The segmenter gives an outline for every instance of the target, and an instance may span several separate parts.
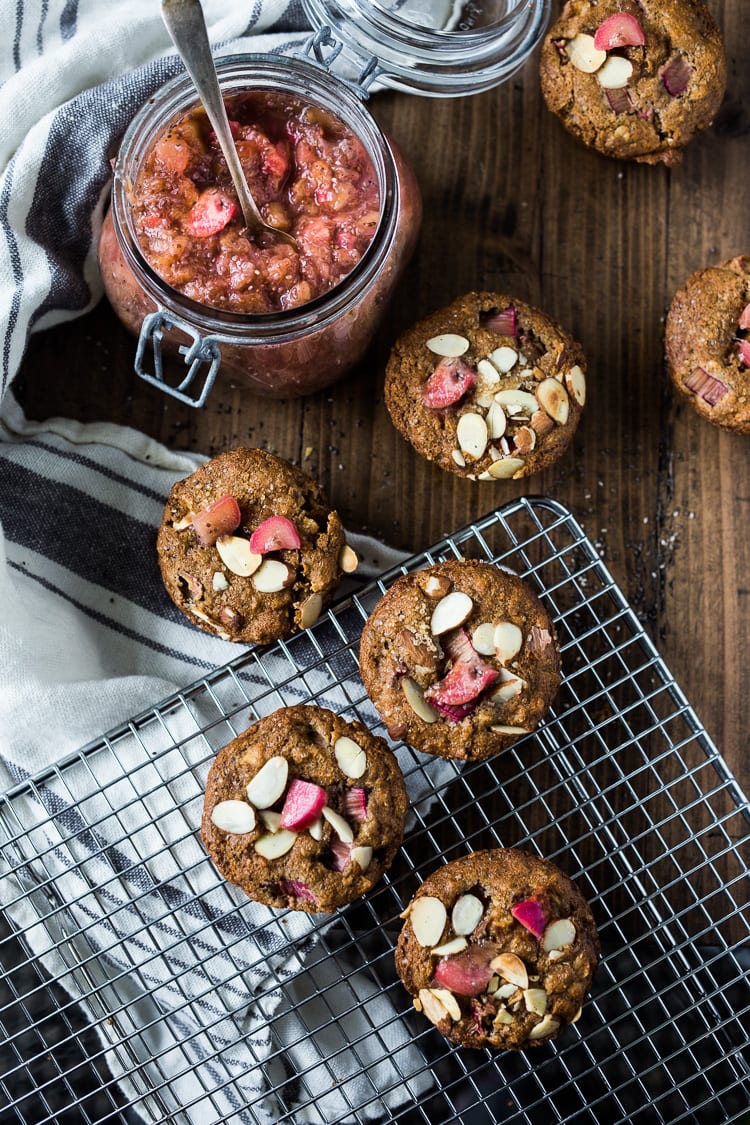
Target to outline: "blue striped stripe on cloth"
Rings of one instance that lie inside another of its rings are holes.
[[[238,654],[235,647],[188,626],[162,592],[152,543],[170,485],[193,470],[200,458],[174,453],[130,429],[53,419],[37,425],[26,420],[9,389],[32,332],[80,315],[102,296],[94,254],[110,181],[109,158],[136,108],[179,69],[154,0],[10,0],[4,5],[0,65],[0,606],[0,788],[14,786]],[[269,1075],[282,1064],[290,1075],[310,1064],[309,1034],[295,1010],[295,973],[313,948],[316,931],[309,915],[291,915],[279,926],[271,913],[220,882],[184,819],[186,809],[199,817],[200,794],[190,790],[192,756],[206,760],[206,739],[175,715],[167,749],[135,735],[103,777],[83,766],[63,775],[54,772],[13,808],[24,850],[16,878],[0,877],[0,901],[15,926],[26,930],[35,956],[95,1021],[109,1067],[146,1121],[269,1123],[280,1115],[256,1060],[272,1048],[261,1020],[275,1013],[276,1051]],[[405,1030],[389,1021],[390,1002],[365,973],[354,973],[347,981],[361,999],[362,1011],[349,1011],[337,1032],[358,1040],[358,1054],[340,1054],[340,1086],[330,1089],[330,1074],[313,1071],[298,1096],[315,1101],[293,1120],[327,1122],[368,1101],[359,1119],[380,1119],[400,1099],[418,1096],[425,1084]],[[308,34],[299,0],[204,0],[210,34],[218,52],[300,50]],[[171,850],[159,846],[175,817],[183,864],[198,871],[187,891]],[[360,552],[375,551],[371,572],[393,565],[395,554],[372,543],[357,543]],[[370,1030],[389,1025],[391,1056],[382,1061],[383,1041]],[[149,793],[150,820],[132,784],[136,775]],[[243,972],[228,944],[243,937]],[[111,802],[121,791],[124,811],[115,816]],[[290,978],[283,992],[268,982]],[[391,1091],[373,1104],[373,1089]],[[449,766],[435,762],[436,780]],[[50,911],[49,895],[65,909]],[[159,774],[150,775],[158,751]]]

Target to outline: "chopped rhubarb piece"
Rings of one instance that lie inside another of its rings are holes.
[[[224,229],[238,211],[237,203],[223,192],[216,189],[209,189],[201,194],[191,210],[187,225],[189,233],[197,237],[204,238],[217,233]]]
[[[563,38],[560,38],[552,40],[553,45],[558,52],[560,56],[564,57],[565,61],[567,61],[566,46],[567,40]]]
[[[737,343],[740,361],[747,367],[750,367],[750,340],[742,339],[738,339]]]
[[[476,699],[491,684],[499,677],[499,671],[485,664],[472,646],[470,638],[464,629],[458,629],[447,636],[443,642],[444,650],[454,663],[446,676],[428,689],[425,693],[425,697],[430,703],[454,706],[468,703]]]
[[[241,521],[241,514],[239,506],[235,498],[228,494],[221,497],[207,508],[192,516],[192,525],[201,546],[206,547],[214,545],[219,537],[231,534],[239,525]]]
[[[740,316],[738,324],[741,330],[750,330],[750,303],[748,303],[743,310],[742,314]]]
[[[349,864],[351,856],[351,845],[335,838],[331,842],[330,848],[331,854],[331,865],[332,869],[338,872],[343,872]]]
[[[296,527],[292,521],[282,516],[272,516],[261,523],[252,534],[250,541],[250,549],[253,553],[261,554],[284,549],[299,549],[301,545],[301,540]]]
[[[465,704],[453,706],[433,700],[432,705],[442,717],[451,722],[459,722],[473,713],[478,705],[478,700],[474,700]]]
[[[530,898],[518,903],[511,908],[511,914],[516,920],[537,938],[542,938],[549,920],[547,911],[543,902],[535,898]]]
[[[517,312],[515,306],[508,306],[506,309],[482,315],[480,318],[480,322],[483,327],[499,335],[515,338],[517,334],[518,323],[517,320]]]
[[[615,114],[621,115],[629,112],[634,108],[631,96],[627,88],[623,88],[605,89],[605,94],[611,108]]]
[[[677,96],[683,93],[688,85],[693,72],[693,68],[682,55],[677,54],[659,74],[665,87],[670,96]]]
[[[471,1007],[472,1021],[478,1035],[486,1031],[485,1022],[489,1019],[493,1019],[497,1012],[497,1006],[488,999],[482,1001],[476,998],[471,1000]]]
[[[478,996],[485,991],[493,974],[490,963],[497,950],[492,946],[471,946],[464,951],[440,960],[435,967],[435,980],[441,986],[460,996],[473,997]]]
[[[432,409],[442,409],[455,404],[476,384],[477,376],[474,370],[457,358],[448,358],[440,361],[428,379],[422,390],[422,398],[425,405]]]
[[[360,787],[352,787],[345,792],[342,803],[342,810],[345,817],[360,821],[365,821],[367,814],[367,800],[365,788]]]
[[[280,827],[299,832],[313,824],[327,803],[327,794],[325,789],[313,783],[296,778],[291,783],[288,789],[281,816]]]
[[[305,899],[315,903],[315,898],[307,884],[298,880],[282,880],[277,883],[278,892],[285,897],[297,899]]]
[[[604,20],[597,30],[594,36],[594,46],[599,50],[608,51],[620,47],[641,45],[645,44],[645,35],[639,22],[635,17],[625,12],[619,12]]]
[[[725,384],[709,374],[703,369],[698,366],[684,381],[686,387],[710,405],[715,406],[729,391]]]

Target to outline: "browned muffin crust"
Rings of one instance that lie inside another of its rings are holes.
[[[737,433],[750,434],[750,256],[738,256],[712,267],[699,270],[692,274],[673,298],[666,321],[665,346],[669,374],[676,389],[697,413],[712,423]]]
[[[726,85],[726,62],[721,34],[708,9],[698,0],[569,0],[545,37],[540,58],[541,89],[548,106],[572,135],[607,156],[649,163],[678,164],[682,157],[682,149],[695,135],[710,125],[722,101]],[[591,41],[576,39],[581,35],[593,38],[605,20],[622,13],[636,20],[645,42],[615,46],[605,52],[604,63],[591,72],[602,55],[591,56]],[[620,75],[613,74],[613,59],[626,60],[633,72],[619,62]],[[602,85],[614,81],[614,86]]]
[[[262,719],[219,752],[208,774],[201,830],[202,841],[221,874],[255,900],[274,907],[287,907],[308,912],[330,911],[368,892],[391,864],[402,841],[408,798],[399,765],[385,741],[372,734],[358,721],[349,723],[329,710],[309,705],[298,705],[279,710]],[[283,825],[278,823],[295,779],[325,789],[326,812],[319,813],[310,827],[299,829],[293,838],[285,838]],[[247,831],[228,831],[221,827],[223,802],[239,802],[255,824]],[[262,798],[247,787],[271,760],[280,784],[268,791],[268,769],[265,775],[266,796]],[[342,825],[341,818],[350,827],[351,839],[341,840]],[[288,845],[288,850],[276,856],[275,851]]]
[[[547,315],[511,295],[476,291],[461,297],[407,330],[394,344],[386,369],[385,402],[394,425],[421,456],[450,472],[476,480],[519,478],[541,470],[560,457],[569,445],[580,419],[586,391],[586,363],[581,346]],[[464,391],[457,400],[442,406],[444,396],[435,384]]]
[[[445,865],[426,879],[407,909],[396,952],[396,968],[415,1005],[445,1035],[460,1046],[517,1049],[540,1046],[554,1038],[578,1018],[599,961],[599,941],[593,914],[574,882],[553,863],[516,849],[496,849],[473,853]],[[525,925],[513,914],[514,910],[527,920]]]
[[[175,604],[197,627],[230,641],[266,644],[313,624],[323,607],[329,602],[341,579],[345,534],[339,515],[332,511],[320,487],[307,474],[263,449],[240,448],[218,455],[171,489],[157,539],[157,548],[164,586]],[[231,536],[245,541],[270,517],[285,517],[295,526],[301,541],[300,548],[275,550],[262,557],[287,566],[284,587],[272,591],[258,589],[259,572],[248,575],[234,573],[221,556],[217,544],[202,545],[189,518],[204,511],[224,496],[233,497],[239,507],[242,520]]]
[[[488,563],[475,560],[451,560],[399,578],[379,602],[364,627],[360,647],[360,671],[365,688],[388,727],[389,733],[428,753],[460,760],[485,759],[499,752],[523,734],[536,728],[560,684],[560,660],[553,625],[542,604],[520,578]],[[453,606],[469,611],[459,624],[435,633],[452,619]]]

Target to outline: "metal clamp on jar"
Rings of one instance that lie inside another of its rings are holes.
[[[548,0],[472,0],[468,3],[429,3],[421,0],[303,0],[306,13],[316,30],[307,43],[305,59],[253,54],[233,55],[216,61],[224,101],[251,92],[271,100],[281,95],[337,121],[356,138],[369,159],[377,191],[377,225],[361,255],[339,280],[318,292],[300,289],[286,307],[247,311],[240,295],[231,292],[233,263],[224,253],[222,267],[229,279],[228,298],[219,304],[190,296],[165,279],[148,259],[136,221],[142,173],[160,140],[196,109],[196,93],[187,74],[167,83],[137,114],[125,134],[115,166],[112,205],[104,223],[98,251],[105,291],[118,317],[138,338],[135,366],[137,374],[187,405],[203,406],[219,369],[230,372],[257,394],[281,398],[311,394],[341,379],[363,356],[415,246],[421,220],[421,198],[415,176],[394,143],[385,136],[364,103],[372,83],[431,96],[456,96],[483,91],[504,81],[518,70],[542,36],[548,15]],[[163,353],[182,354],[188,370],[176,387],[166,381]],[[149,217],[154,224],[168,221],[169,200]],[[347,78],[330,71],[334,61],[357,78]],[[174,255],[178,259],[186,236],[175,234]]]

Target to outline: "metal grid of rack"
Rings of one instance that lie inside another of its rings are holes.
[[[400,1122],[404,1125],[577,1122],[668,1123],[740,1120],[750,1108],[747,879],[748,803],[589,541],[569,512],[548,499],[520,499],[457,533],[341,603],[309,631],[265,650],[253,650],[0,798],[0,890],[6,916],[0,934],[1,1121],[25,1123],[147,1121],[199,1122]],[[384,881],[366,898],[324,919],[257,907],[219,879],[196,839],[205,777],[214,752],[256,717],[292,702],[312,700],[384,732],[357,677],[357,647],[362,625],[379,597],[401,571],[459,556],[486,558],[512,568],[536,588],[555,620],[563,654],[564,684],[544,725],[489,762],[463,766],[398,749],[414,804],[404,847]],[[459,1050],[415,1012],[392,967],[401,910],[430,870],[472,849],[519,845],[552,859],[577,881],[598,919],[604,958],[581,1020],[553,1043],[519,1054]]]

